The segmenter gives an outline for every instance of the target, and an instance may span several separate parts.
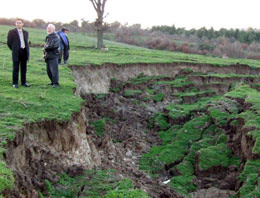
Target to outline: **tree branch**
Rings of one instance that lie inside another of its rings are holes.
[[[97,12],[98,12],[97,7],[97,2],[94,0],[90,0],[90,1],[93,5],[93,6],[96,11]]]
[[[105,8],[104,10],[105,6],[107,0],[103,0],[103,3],[101,4],[102,6],[101,13],[102,11],[102,17],[104,13]]]

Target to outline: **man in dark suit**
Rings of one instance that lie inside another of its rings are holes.
[[[19,64],[21,67],[21,82],[22,86],[29,87],[31,86],[26,82],[27,62],[29,59],[29,51],[28,36],[28,32],[24,30],[23,29],[23,22],[21,19],[17,19],[16,22],[16,28],[9,31],[8,33],[7,44],[11,51],[12,51],[13,71],[13,86],[14,88],[18,88],[19,70]]]

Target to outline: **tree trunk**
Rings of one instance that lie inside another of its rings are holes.
[[[103,37],[103,28],[101,27],[102,28],[98,28],[97,33],[97,48],[99,49],[104,48]]]
[[[95,25],[97,28],[97,48],[100,49],[105,47],[103,41],[103,30],[104,32],[103,26],[103,22],[104,16],[103,18],[105,6],[107,0],[90,0],[93,5],[95,10],[96,10],[97,14],[97,18],[95,24]]]

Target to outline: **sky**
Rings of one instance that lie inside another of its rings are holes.
[[[141,24],[143,28],[148,28],[157,25],[174,25],[177,27],[184,27],[187,29],[195,28],[197,29],[202,27],[218,29],[222,28],[234,28],[245,29],[249,27],[260,29],[260,0],[107,0],[106,9],[105,9],[108,14],[104,21],[109,23],[117,21],[123,24],[133,25],[134,24]],[[53,21],[66,23],[76,19],[77,20],[84,19],[91,22],[95,20],[96,14],[92,5],[89,0],[5,0],[1,0],[1,7],[0,16],[5,18],[18,17],[30,20],[37,19],[42,19],[46,21]]]

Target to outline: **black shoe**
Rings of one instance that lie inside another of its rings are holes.
[[[54,83],[49,83],[47,84],[52,86],[53,84]]]
[[[31,87],[31,85],[27,83],[25,83],[21,86],[27,87]]]
[[[60,85],[55,84],[51,87],[54,88],[58,88],[59,86]]]
[[[13,88],[18,88],[18,85],[17,84],[13,84]]]

